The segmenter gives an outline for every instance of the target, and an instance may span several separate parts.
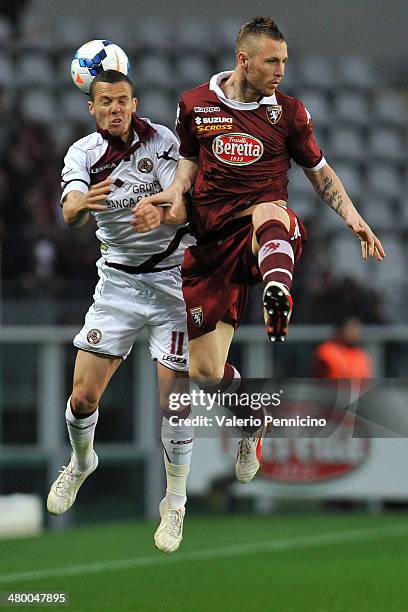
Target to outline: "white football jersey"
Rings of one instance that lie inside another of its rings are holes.
[[[103,180],[109,176],[112,180],[112,190],[107,201],[107,211],[90,213],[96,218],[98,228],[96,234],[101,243],[101,255],[109,262],[133,266],[141,265],[154,255],[161,254],[166,256],[154,265],[160,268],[181,264],[185,247],[192,243],[191,235],[184,236],[178,241],[181,226],[163,225],[149,232],[140,234],[132,230],[130,223],[132,218],[131,209],[144,197],[158,193],[169,186],[173,180],[177,164],[179,143],[171,131],[162,125],[154,124],[147,119],[141,119],[133,115],[134,140],[130,148],[118,139],[111,137],[102,130],[93,133],[75,142],[69,149],[64,160],[64,167],[62,173],[62,190],[61,203],[71,190],[86,192],[90,186]]]

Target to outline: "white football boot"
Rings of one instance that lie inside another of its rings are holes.
[[[262,461],[262,450],[263,438],[261,434],[259,437],[249,437],[243,434],[240,440],[235,467],[235,471],[237,480],[242,483],[247,483],[252,480],[260,468]]]
[[[47,500],[47,508],[50,513],[54,515],[59,515],[67,511],[74,503],[79,489],[87,477],[96,470],[98,463],[98,455],[94,452],[93,460],[91,466],[84,472],[76,471],[73,466],[72,457],[68,466],[63,466],[62,470],[60,470],[60,474],[51,487]]]
[[[159,510],[161,521],[154,535],[154,540],[156,548],[166,553],[171,553],[177,550],[182,540],[183,530],[183,523],[185,512],[185,508],[175,509],[172,508],[164,497],[159,506]]]

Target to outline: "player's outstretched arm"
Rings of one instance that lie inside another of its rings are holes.
[[[183,158],[179,160],[176,173],[173,181],[169,187],[157,194],[145,198],[132,210],[133,218],[131,224],[134,230],[138,232],[145,232],[154,229],[160,225],[160,223],[179,224],[185,223],[187,218],[187,213],[183,195],[188,192],[193,185],[198,172],[198,161],[191,159],[185,159]],[[164,209],[163,213],[154,215],[151,206],[155,207],[162,204],[170,205]]]
[[[72,191],[67,194],[63,202],[63,217],[65,222],[69,225],[79,227],[85,224],[88,220],[90,211],[106,211],[106,201],[111,191],[111,179],[108,178],[94,185],[85,193],[78,191]]]
[[[333,169],[326,163],[320,170],[316,172],[311,170],[304,169],[305,174],[322,200],[328,204],[345,222],[354,234],[360,239],[363,259],[367,259],[370,255],[374,257],[380,262],[386,255],[380,240],[374,233],[358,212],[348,195],[341,181]]]

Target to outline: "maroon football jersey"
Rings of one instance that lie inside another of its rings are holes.
[[[227,99],[219,86],[219,82],[231,73],[222,73],[215,76],[208,82],[184,93],[180,99],[177,123],[177,131],[181,141],[180,152],[181,157],[198,159],[199,169],[193,192],[192,221],[198,236],[220,230],[234,214],[259,202],[279,199],[287,201],[287,175],[291,158],[302,167],[318,170],[325,162],[322,152],[314,140],[311,117],[301,102],[278,91],[273,96],[265,97],[259,102],[244,103]]]

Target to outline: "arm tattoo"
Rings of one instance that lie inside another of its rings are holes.
[[[338,190],[334,189],[334,183],[333,178],[325,177],[322,185],[319,185],[316,189],[321,198],[333,209],[334,209],[337,214],[344,219],[345,214],[343,207],[344,204],[341,193]]]

